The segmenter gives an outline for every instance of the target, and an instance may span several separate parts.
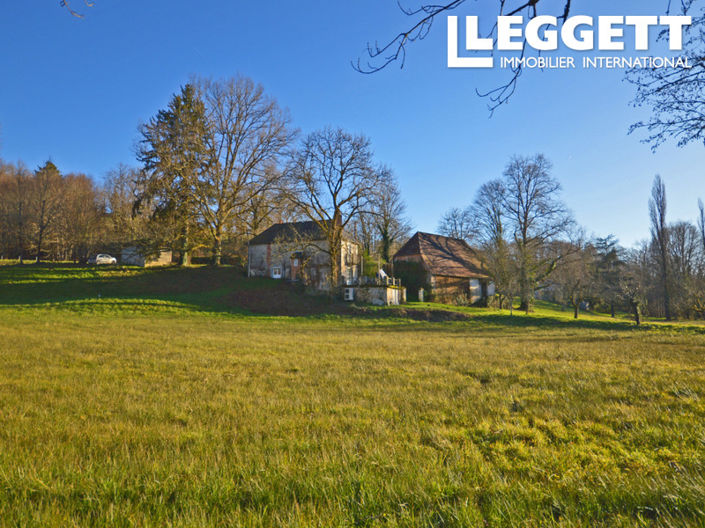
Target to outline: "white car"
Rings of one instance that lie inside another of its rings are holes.
[[[88,262],[89,265],[117,265],[117,259],[108,254],[97,254],[89,259]]]

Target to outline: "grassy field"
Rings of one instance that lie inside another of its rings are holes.
[[[705,327],[652,324],[638,330],[630,322],[592,315],[573,322],[570,314],[546,306],[529,317],[479,309],[462,309],[465,319],[443,321],[441,306],[414,305],[406,315],[390,310],[355,311],[301,296],[274,282],[242,280],[232,269],[154,270],[0,266],[0,526],[472,526],[625,526],[705,526]],[[440,321],[417,321],[430,313]]]

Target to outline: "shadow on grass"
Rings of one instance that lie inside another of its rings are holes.
[[[473,318],[488,325],[501,326],[509,326],[517,328],[546,327],[569,329],[612,330],[631,330],[637,328],[635,324],[627,321],[611,320],[577,319],[566,319],[547,316],[527,315],[511,315],[498,313],[496,314],[486,314],[478,315]]]
[[[129,267],[93,267],[65,264],[33,265],[0,266],[0,305],[13,306],[28,306],[49,304],[88,309],[92,303],[104,311],[109,305],[108,300],[119,300],[113,306],[147,306],[146,301],[173,302],[197,311],[275,316],[305,316],[349,313],[349,307],[341,302],[336,302],[324,297],[304,295],[299,289],[282,281],[260,278],[248,279],[237,268],[221,267],[203,267],[185,268],[171,267],[146,269]]]
[[[29,307],[49,304],[73,311],[94,312],[126,311],[171,312],[185,309],[200,312],[246,315],[265,318],[278,317],[308,318],[313,320],[333,317],[348,322],[370,322],[377,328],[387,328],[417,330],[424,328],[463,333],[491,333],[497,331],[586,330],[629,332],[646,329],[673,330],[705,334],[705,327],[684,327],[647,324],[639,328],[627,320],[570,319],[559,317],[502,313],[489,311],[467,313],[447,307],[394,307],[381,309],[354,306],[322,296],[305,295],[298,287],[272,279],[248,279],[238,269],[226,267],[167,268],[93,267],[65,264],[50,265],[20,265],[0,266],[0,305]],[[444,324],[420,325],[425,322]]]
[[[539,315],[510,315],[506,313],[485,313],[459,314],[465,317],[461,319],[453,318],[443,320],[443,315],[431,316],[421,313],[428,310],[405,310],[405,315],[394,315],[397,309],[379,311],[379,315],[373,316],[366,314],[362,316],[372,319],[386,319],[390,321],[390,327],[394,327],[392,321],[407,320],[437,322],[445,321],[446,324],[428,325],[426,328],[454,332],[460,335],[493,335],[501,332],[505,336],[509,333],[520,335],[535,333],[541,340],[550,339],[540,333],[544,331],[560,331],[563,337],[577,332],[592,331],[605,332],[600,336],[595,335],[585,340],[607,340],[614,339],[614,333],[637,335],[644,332],[659,332],[666,335],[673,333],[705,336],[705,327],[701,325],[665,324],[644,323],[640,326],[626,320],[571,319]],[[553,340],[561,340],[560,334],[549,338]],[[419,327],[408,325],[409,330]],[[459,313],[440,310],[446,313],[457,314]],[[385,312],[392,312],[385,315],[380,315]]]
[[[28,265],[0,266],[0,305],[57,303],[80,300],[92,300],[104,298],[149,298],[173,301],[183,297],[191,297],[192,301],[203,301],[208,304],[212,302],[210,294],[219,289],[257,287],[257,281],[246,281],[242,274],[232,268],[201,268],[183,269],[175,267],[145,269],[125,267],[107,267],[101,268],[62,264],[58,265]]]
[[[430,326],[447,330],[452,329],[464,334],[475,334],[513,331],[518,334],[528,331],[552,330],[575,331],[592,330],[614,332],[631,332],[649,328],[646,326],[638,327],[628,322],[622,321],[570,320],[545,316],[537,316],[513,315],[498,313],[477,313],[467,314],[446,309],[437,310],[427,309],[406,309],[403,308],[371,311],[361,310],[357,317],[370,320],[389,321],[392,327],[394,322],[402,320],[420,322],[442,323]]]

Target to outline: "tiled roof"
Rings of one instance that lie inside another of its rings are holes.
[[[394,255],[395,259],[402,257],[419,257],[427,271],[433,275],[440,276],[470,278],[487,278],[487,274],[483,271],[481,262],[476,251],[464,241],[435,234],[418,232]]]
[[[260,234],[251,239],[249,245],[265,245],[277,242],[287,242],[299,240],[326,240],[326,235],[317,223],[311,221],[303,221],[305,222],[282,223],[275,224]]]

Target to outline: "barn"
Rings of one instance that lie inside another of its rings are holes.
[[[410,299],[415,285],[429,289],[434,301],[444,303],[454,303],[466,301],[472,304],[486,302],[489,296],[494,295],[494,285],[484,270],[477,251],[462,240],[429,233],[417,232],[393,257],[395,272],[405,283],[410,291]],[[414,272],[422,277],[412,277]]]

